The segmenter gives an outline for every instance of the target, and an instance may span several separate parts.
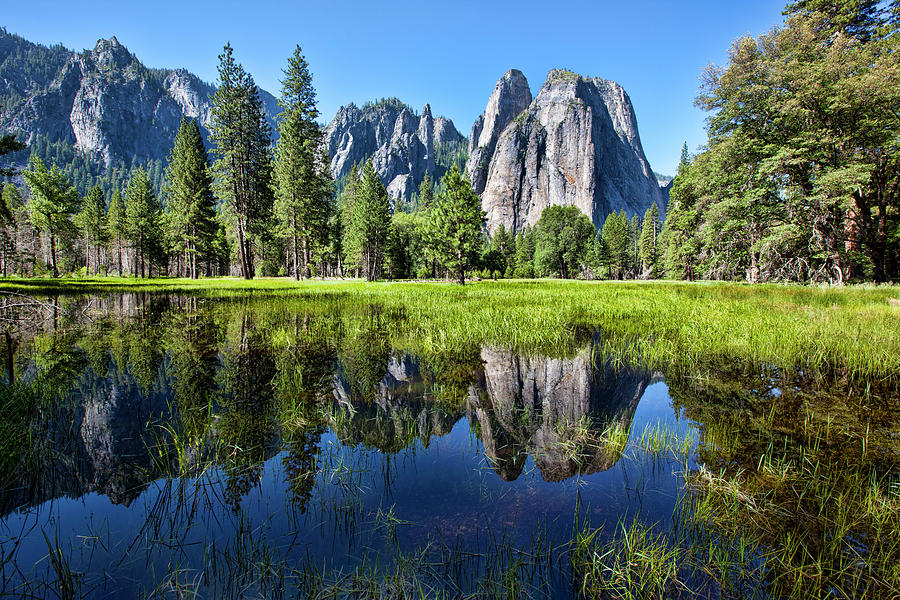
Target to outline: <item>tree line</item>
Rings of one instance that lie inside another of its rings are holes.
[[[209,150],[194,120],[183,119],[158,189],[153,172],[137,167],[122,190],[93,187],[82,199],[57,165],[48,166],[34,154],[24,174],[29,200],[12,184],[4,186],[0,211],[0,274],[37,275],[63,273],[198,276],[227,275],[354,276],[374,279],[449,278],[462,283],[469,277],[652,279],[656,278],[791,281],[893,280],[900,277],[900,120],[900,64],[898,58],[900,0],[887,4],[871,0],[799,0],[785,7],[785,24],[758,38],[744,37],[733,43],[727,67],[708,67],[696,104],[710,111],[707,143],[692,157],[685,144],[664,220],[655,204],[642,215],[609,214],[600,228],[573,206],[549,206],[533,225],[514,233],[501,226],[488,234],[480,201],[459,166],[465,161],[455,154],[439,182],[427,175],[410,203],[391,199],[369,160],[336,183],[330,177],[310,69],[298,46],[285,67],[275,145],[252,77],[236,62],[230,44],[220,54],[218,85],[212,101]],[[5,153],[23,150],[7,135]]]
[[[664,232],[666,274],[679,278],[745,279],[749,281],[797,281],[896,280],[900,275],[900,112],[900,31],[900,3],[871,0],[798,0],[785,7],[785,24],[760,37],[744,37],[734,41],[726,67],[708,67],[696,105],[709,111],[707,144],[693,157],[684,151],[673,187]]]

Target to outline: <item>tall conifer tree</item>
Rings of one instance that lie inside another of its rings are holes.
[[[198,276],[197,255],[209,256],[217,230],[215,200],[212,190],[212,181],[206,151],[199,128],[193,119],[185,117],[182,121],[173,146],[166,171],[167,223],[167,236],[170,250],[184,254],[185,271],[192,279]]]
[[[265,232],[273,202],[271,181],[272,169],[270,150],[270,133],[258,89],[253,80],[234,59],[232,45],[226,44],[220,57],[218,86],[213,97],[210,130],[216,149],[217,157],[213,164],[218,194],[227,204],[233,216],[242,276],[247,279],[254,277],[253,240]]]
[[[310,276],[310,263],[312,250],[326,245],[332,184],[326,158],[321,151],[322,133],[316,120],[319,114],[316,105],[316,97],[307,63],[298,44],[288,62],[279,103],[282,109],[279,126],[280,136],[276,147],[274,168],[276,185],[275,210],[284,236],[292,252],[292,268],[295,278]]]

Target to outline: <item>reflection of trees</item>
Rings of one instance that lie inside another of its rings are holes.
[[[376,304],[365,307],[362,315],[351,313],[345,318],[339,363],[341,374],[351,394],[355,397],[367,401],[373,400],[379,383],[384,376],[387,363],[390,357],[390,327],[397,324],[391,322],[391,315]]]
[[[275,375],[275,362],[268,335],[260,328],[249,311],[238,309],[236,316],[229,325],[226,341],[222,348],[222,368],[220,375],[222,382],[221,403],[223,410],[216,427],[224,457],[224,468],[227,478],[225,496],[227,502],[237,511],[241,500],[261,478],[262,464],[267,457],[267,449],[272,446],[277,430],[274,414],[272,381]]]
[[[174,400],[180,418],[181,432],[185,437],[189,447],[196,447],[206,434],[213,411],[217,387],[216,372],[219,365],[218,356],[218,345],[221,329],[212,317],[198,310],[195,298],[185,300],[186,306],[182,306],[168,314],[166,344],[169,360],[168,371],[173,377]]]
[[[896,429],[900,419],[900,408],[893,401],[897,391],[884,389],[876,382],[863,393],[849,380],[825,377],[810,378],[794,372],[739,367],[705,374],[701,379],[675,373],[667,381],[674,406],[695,422],[699,430],[698,461],[702,467],[688,474],[691,529],[713,541],[738,537],[765,557],[757,577],[768,580],[773,597],[894,597],[900,548],[895,539],[900,520],[895,494],[886,490],[897,483]],[[796,577],[798,573],[815,573],[815,577]]]
[[[341,319],[338,312],[326,309],[322,312],[294,311],[285,318],[280,328],[273,331],[275,350],[276,372],[273,384],[279,413],[278,418],[288,451],[282,462],[290,487],[292,503],[304,513],[316,481],[319,443],[324,429],[321,424],[320,404],[329,394],[333,384]]]
[[[318,468],[317,460],[320,440],[324,429],[316,428],[300,432],[293,432],[287,443],[287,454],[283,460],[284,470],[290,486],[291,498],[292,503],[299,508],[301,514],[305,513],[307,504],[311,496],[315,485]]]

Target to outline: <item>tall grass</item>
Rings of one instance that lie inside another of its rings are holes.
[[[146,280],[4,280],[0,288],[42,294],[96,293],[129,291],[198,294],[210,297],[294,298],[306,301],[333,299],[344,305],[378,304],[404,315],[402,330],[390,332],[397,345],[430,354],[460,351],[484,345],[496,345],[518,350],[559,354],[573,351],[576,345],[597,328],[602,332],[606,352],[623,361],[637,362],[654,369],[677,369],[690,372],[737,362],[754,366],[771,366],[807,373],[835,373],[858,380],[874,379],[894,381],[900,379],[900,320],[897,309],[888,302],[898,291],[891,287],[826,287],[656,282],[561,282],[555,281],[481,282],[464,286],[436,283],[365,283],[353,281],[297,282],[283,279]]]

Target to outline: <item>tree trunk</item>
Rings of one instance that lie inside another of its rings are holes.
[[[304,235],[303,240],[303,256],[304,274],[304,278],[309,279],[311,276],[310,263],[309,248],[308,237]]]
[[[59,276],[58,267],[57,269],[56,251],[55,234],[51,232],[50,236],[51,254],[51,258],[53,273],[53,277],[55,278]]]
[[[299,268],[298,243],[296,214],[292,214],[292,226],[293,248],[292,246],[293,254],[293,262],[294,276],[295,280],[299,280],[300,276]]]
[[[244,227],[243,220],[239,218],[238,223],[239,251],[239,257],[241,265],[241,271],[243,279],[249,279],[246,256],[246,249],[244,241]]]
[[[458,282],[461,286],[465,284],[465,272],[462,252],[458,250],[457,254],[458,264]]]

